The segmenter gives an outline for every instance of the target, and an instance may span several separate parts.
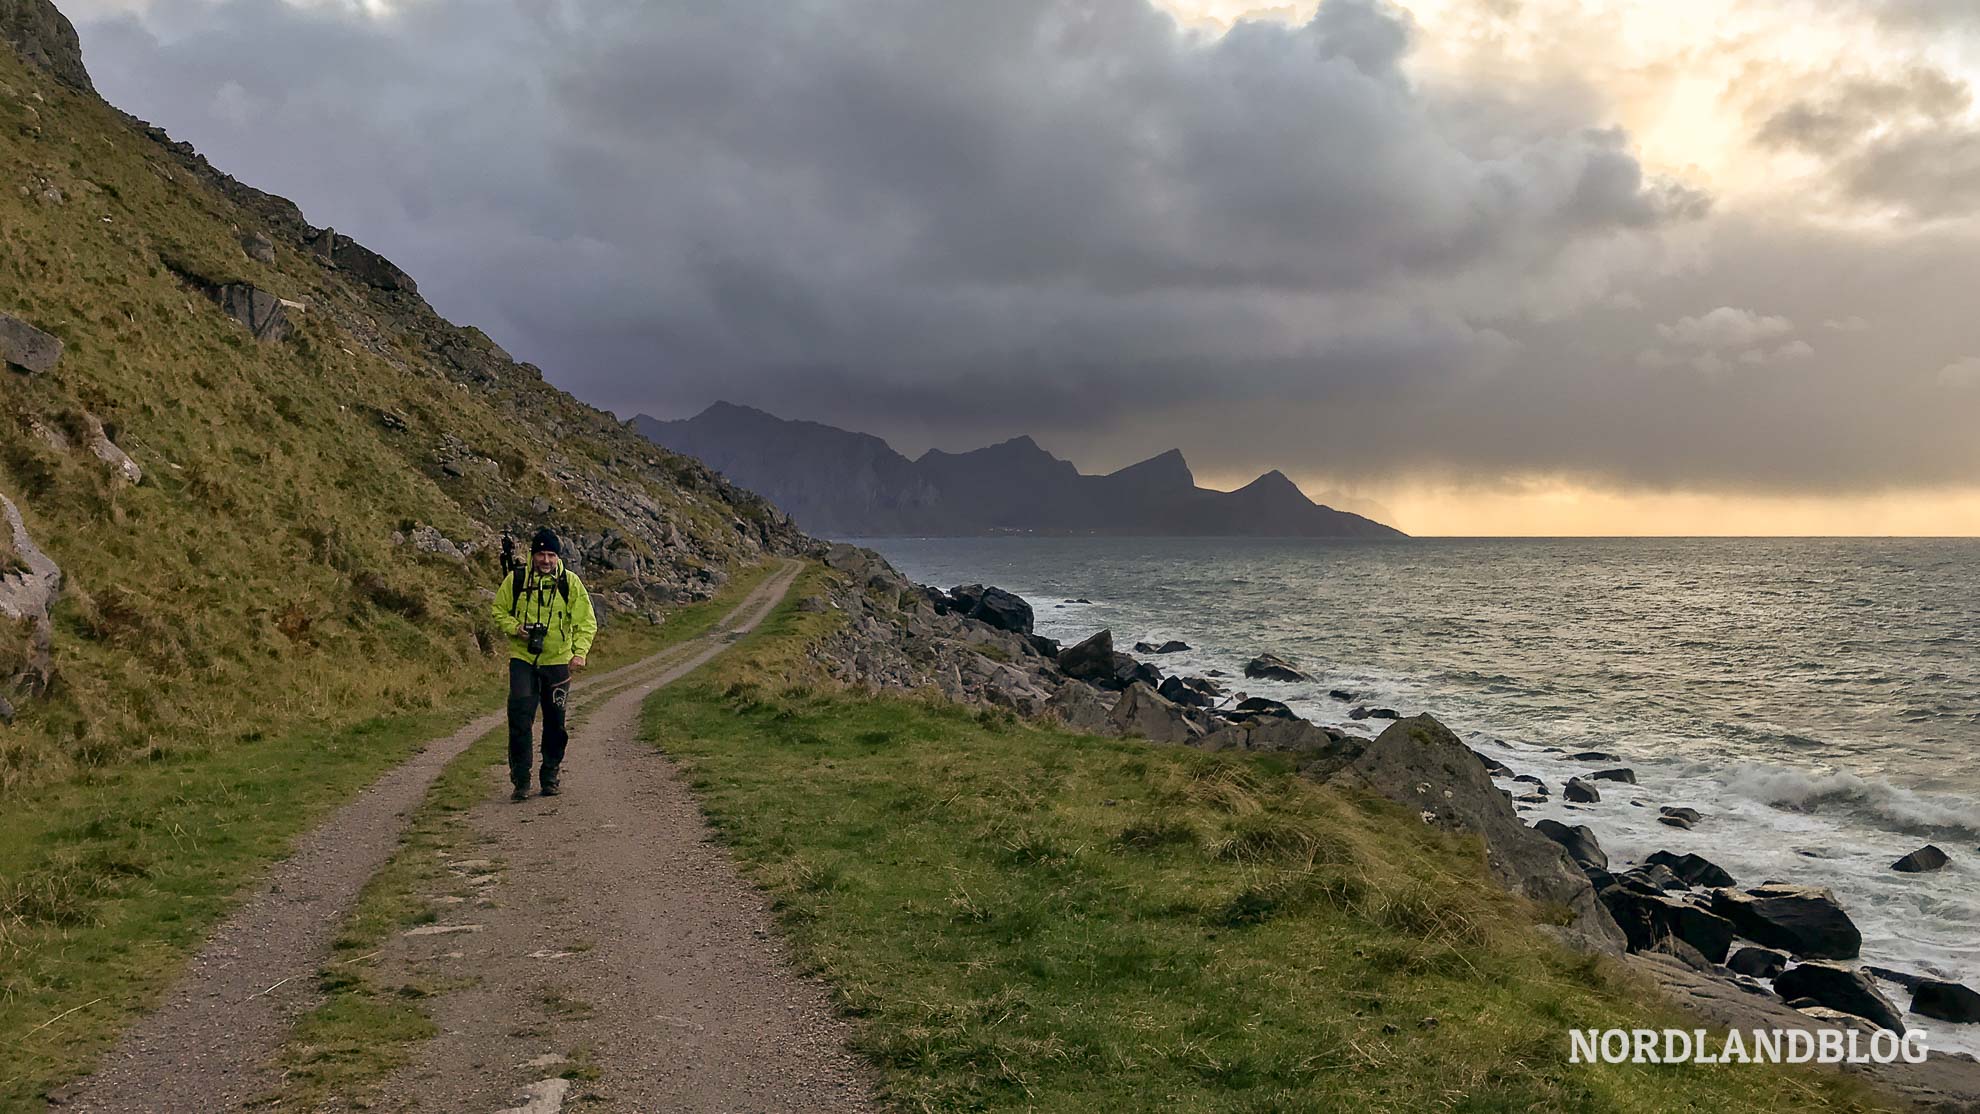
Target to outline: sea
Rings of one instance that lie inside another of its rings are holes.
[[[1863,963],[1980,986],[1980,539],[1428,539],[1353,541],[998,536],[989,538],[861,539],[912,579],[944,588],[982,582],[1020,594],[1035,607],[1037,632],[1070,643],[1107,627],[1121,651],[1138,642],[1187,641],[1189,651],[1143,658],[1174,674],[1224,673],[1243,692],[1280,699],[1313,721],[1372,736],[1386,724],[1349,716],[1356,706],[1432,713],[1475,748],[1548,783],[1549,803],[1520,806],[1527,821],[1546,816],[1593,828],[1612,863],[1634,864],[1658,849],[1703,854],[1747,885],[1769,880],[1831,887],[1864,934]],[[1619,765],[1634,770],[1636,785],[1600,781],[1601,803],[1570,806],[1559,797],[1565,778]],[[1241,665],[1259,652],[1276,653],[1313,674],[1310,684],[1244,680]],[[1980,1029],[1910,1016],[1936,1049],[1980,1053]],[[1890,864],[1928,842],[1952,857],[1938,873],[1900,874]],[[1704,817],[1690,832],[1656,822],[1659,805],[1695,807]],[[1902,1011],[1911,996],[1888,981],[1880,986]],[[1616,757],[1591,763],[1569,757],[1593,749]]]

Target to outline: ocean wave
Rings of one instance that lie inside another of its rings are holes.
[[[1904,833],[1966,839],[1980,837],[1980,804],[1962,798],[1921,793],[1844,771],[1821,773],[1759,764],[1737,766],[1721,779],[1730,791],[1778,808],[1807,813],[1840,808],[1863,814],[1887,829]]]

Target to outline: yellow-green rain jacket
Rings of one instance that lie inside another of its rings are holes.
[[[577,575],[568,571],[560,558],[555,571],[539,576],[532,566],[505,577],[491,606],[491,617],[510,640],[511,658],[541,666],[567,665],[574,656],[587,656],[598,628],[589,594]],[[522,626],[542,622],[549,627],[542,654],[531,657]],[[569,591],[560,590],[560,578]],[[517,580],[523,581],[518,594]]]

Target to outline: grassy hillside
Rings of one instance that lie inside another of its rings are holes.
[[[47,375],[0,371],[0,491],[18,503],[32,534],[68,575],[56,619],[53,684],[45,699],[12,698],[21,715],[0,737],[0,800],[43,783],[135,759],[155,761],[246,745],[304,726],[327,727],[443,703],[487,678],[500,662],[483,613],[498,532],[548,521],[588,549],[582,572],[609,609],[634,617],[711,593],[733,566],[797,542],[781,515],[690,461],[661,451],[512,362],[481,333],[444,323],[416,293],[367,273],[340,248],[336,266],[309,248],[313,230],[287,202],[241,187],[96,99],[0,48],[0,163],[10,170],[0,194],[0,309],[61,338],[67,350]],[[241,282],[297,303],[286,340],[261,342],[201,290]],[[145,472],[133,487],[83,447],[93,417]],[[465,561],[393,540],[425,526],[472,551]],[[25,631],[0,629],[0,688],[25,660]],[[242,243],[254,235],[273,243],[274,263],[252,259]]]

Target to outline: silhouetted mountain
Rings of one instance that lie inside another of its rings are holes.
[[[878,438],[814,422],[785,420],[756,409],[719,402],[691,419],[663,422],[642,414],[632,420],[636,431],[668,449],[697,457],[733,482],[769,498],[812,534],[843,537],[916,535],[957,536],[1020,532],[1058,534],[1392,538],[1405,536],[1381,523],[1314,503],[1276,469],[1233,493],[1199,488],[1181,452],[1174,449],[1106,475],[1083,475],[1071,462],[1055,457],[1026,435],[963,454],[932,450],[912,462]]]

